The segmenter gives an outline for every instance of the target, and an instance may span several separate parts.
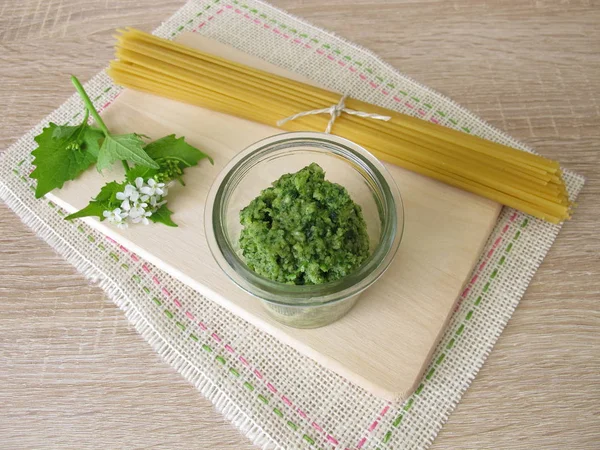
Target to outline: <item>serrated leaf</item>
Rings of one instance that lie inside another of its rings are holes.
[[[121,160],[125,160],[139,166],[143,166],[158,169],[159,165],[144,151],[144,143],[140,137],[134,133],[114,136],[110,135],[105,138],[98,154],[97,169],[100,171],[111,166],[116,161]]]
[[[116,207],[115,204],[120,202],[120,200],[116,199],[116,193],[124,191],[126,183],[117,183],[116,180],[108,183],[103,186],[100,192],[94,199],[94,201],[99,202],[107,203],[107,206],[112,207]]]
[[[62,139],[70,137],[74,132],[80,128],[81,124],[76,126],[58,125],[53,129],[52,138],[55,139]]]
[[[96,157],[92,152],[85,149],[84,145],[88,147],[93,145],[96,135],[95,131],[87,132],[87,124],[83,123],[79,127],[74,127],[66,137],[54,138],[54,133],[58,125],[51,123],[34,139],[39,146],[31,153],[35,158],[33,162],[36,168],[29,176],[37,181],[35,196],[39,198],[56,188],[61,188],[65,182],[74,179],[96,161]],[[84,146],[79,142],[83,139]]]
[[[186,143],[183,137],[177,138],[172,134],[150,143],[145,146],[146,153],[153,159],[157,161],[168,159],[176,160],[181,164],[180,168],[190,167],[196,165],[201,159],[208,158],[212,165],[213,160],[207,155],[196,148]]]
[[[61,125],[56,127],[53,132],[53,139],[64,139],[69,137],[73,135],[84,124],[81,124],[77,126],[73,126]],[[85,134],[89,133],[92,136],[99,140],[104,137],[104,133],[100,129],[86,125],[85,128],[86,133],[80,137],[86,142],[86,138]],[[96,153],[99,148],[98,141],[95,142],[97,148]]]
[[[160,169],[152,169],[147,167],[139,166],[135,166],[130,169],[127,173],[126,177],[129,182],[134,183],[136,178],[140,177],[146,180],[150,178],[154,177],[154,175],[158,174]]]
[[[149,218],[152,222],[157,223],[161,223],[168,226],[175,227],[179,226],[171,220],[170,216],[174,213],[168,209],[167,205],[162,205],[158,210],[153,213]]]
[[[91,216],[96,216],[103,220],[104,220],[103,211],[111,210],[118,206],[121,202],[120,200],[116,199],[116,194],[123,191],[126,183],[118,183],[113,181],[106,184],[102,188],[99,194],[84,208],[64,218],[67,220],[71,220],[77,218]]]
[[[90,113],[86,110],[82,123],[76,126],[61,125],[54,128],[52,137],[55,139],[64,139],[69,141],[78,143],[81,149],[89,152],[97,158],[100,146],[99,141],[104,138],[104,134],[100,129],[87,125],[89,114]]]
[[[98,216],[101,220],[104,219],[103,212],[107,210],[103,204],[95,201],[91,201],[87,206],[80,210],[66,217],[65,216],[65,220],[71,220],[77,218],[85,217],[90,216]]]
[[[99,153],[100,145],[100,141],[105,137],[102,131],[94,128],[88,128],[88,130],[84,133],[83,138],[82,149],[88,152],[93,155],[96,160]]]

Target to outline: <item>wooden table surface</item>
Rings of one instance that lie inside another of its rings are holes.
[[[440,0],[404,1],[364,0],[273,0],[274,4],[371,49],[408,75],[446,94],[500,128],[588,178],[573,220],[566,224],[485,365],[436,440],[433,449],[598,449],[600,438],[600,114],[600,3],[595,0]],[[4,204],[0,204],[0,448],[150,448],[252,449],[248,441],[168,365],[164,364],[128,323],[116,307],[41,240],[37,239]],[[73,93],[67,74],[73,73],[86,80],[103,68],[112,55],[112,34],[115,27],[132,25],[149,31],[182,5],[181,1],[104,0],[4,0],[0,2],[0,150],[7,147]]]

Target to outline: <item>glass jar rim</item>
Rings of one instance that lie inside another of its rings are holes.
[[[272,136],[254,143],[235,156],[218,175],[210,188],[205,208],[205,232],[211,252],[220,267],[232,281],[247,292],[267,302],[280,305],[300,307],[329,304],[360,293],[372,284],[385,272],[396,253],[401,240],[404,224],[404,215],[402,199],[396,183],[382,163],[363,147],[347,139],[334,135],[315,132],[290,132]],[[350,274],[337,280],[317,285],[297,285],[275,282],[257,274],[249,268],[234,250],[227,236],[223,218],[224,206],[227,202],[231,181],[243,176],[246,171],[274,151],[281,150],[282,146],[288,149],[304,144],[304,151],[307,145],[323,146],[361,168],[374,180],[383,200],[384,211],[381,235],[378,245],[360,267]]]

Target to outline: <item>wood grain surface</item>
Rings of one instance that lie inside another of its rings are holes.
[[[594,449],[600,441],[600,178],[600,2],[592,0],[431,0],[415,1],[273,0],[274,4],[369,48],[412,77],[448,95],[492,123],[588,178],[573,220],[566,224],[490,357],[431,448],[438,449]],[[6,206],[0,204],[0,448],[151,448],[250,449],[248,441],[214,411],[209,403],[151,350],[112,303],[26,228]],[[5,148],[73,93],[67,75],[74,72],[84,81],[103,68],[112,54],[112,34],[114,27],[130,25],[149,31],[183,4],[179,1],[105,0],[3,0],[0,5],[0,150]]]

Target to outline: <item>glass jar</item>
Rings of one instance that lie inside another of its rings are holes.
[[[316,328],[332,323],[346,314],[356,303],[360,294],[381,276],[393,260],[401,240],[404,222],[404,215],[401,197],[395,182],[382,164],[364,148],[339,136],[314,132],[294,132],[273,136],[253,144],[233,158],[216,178],[208,194],[205,213],[205,229],[209,247],[217,263],[229,278],[241,288],[259,299],[273,318],[282,323],[297,328]],[[338,280],[318,285],[295,285],[275,282],[258,275],[245,264],[239,244],[241,227],[239,212],[283,174],[296,172],[314,162],[324,168],[326,180],[340,184],[346,188],[354,202],[361,206],[370,242],[370,255],[355,272]]]

